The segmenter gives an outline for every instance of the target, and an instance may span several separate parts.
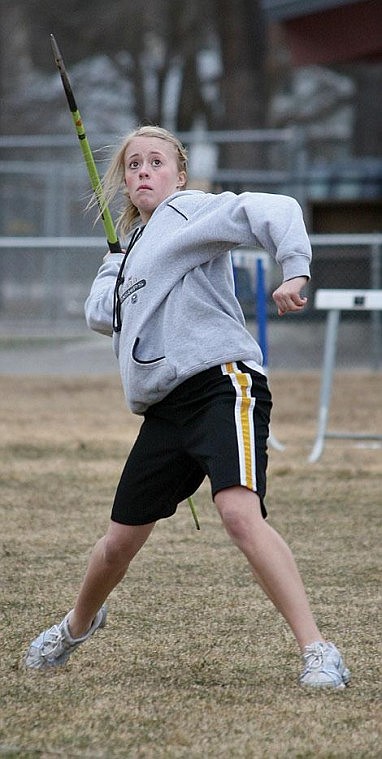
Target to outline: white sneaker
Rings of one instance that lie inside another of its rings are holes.
[[[103,605],[96,615],[87,633],[79,638],[73,639],[70,633],[68,622],[70,611],[60,623],[61,624],[55,625],[41,633],[31,644],[27,653],[25,660],[25,666],[29,668],[38,669],[45,669],[64,665],[73,651],[82,643],[88,639],[99,629],[104,627],[106,623],[107,609]]]
[[[316,687],[330,687],[338,689],[344,689],[348,684],[351,677],[350,672],[345,666],[341,656],[334,644],[330,643],[315,642],[305,647],[303,655],[304,669],[299,679],[301,685]]]

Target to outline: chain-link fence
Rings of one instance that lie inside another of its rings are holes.
[[[84,326],[83,304],[105,248],[102,236],[89,237],[95,214],[84,211],[90,195],[88,179],[78,147],[72,137],[0,137],[0,322],[2,333],[41,327],[44,322],[65,332]],[[265,133],[254,132],[181,135],[190,148],[191,183],[197,185],[200,181],[213,190],[225,189],[281,192],[296,197],[303,207],[313,247],[312,281],[308,288],[309,306],[298,318],[300,333],[302,323],[307,334],[306,345],[316,342],[318,325],[324,321],[325,314],[314,310],[314,291],[319,288],[382,288],[382,172],[377,160],[355,170],[350,160],[335,178],[333,165],[324,172],[309,164],[309,151],[301,138],[301,132],[293,130],[270,130]],[[271,168],[265,171],[236,171],[217,167],[216,156],[217,148],[229,140],[237,142],[238,146],[251,140],[261,140],[272,155]],[[349,313],[344,315],[348,332],[353,330],[353,339],[349,340],[348,364],[352,364],[352,350],[356,356],[369,345],[368,353],[374,367],[381,364],[381,340],[380,313]],[[251,321],[256,317],[256,288],[254,268],[250,261],[244,259],[236,265],[237,292],[247,318]],[[270,261],[266,273],[266,297],[269,331],[280,329],[271,295],[280,278],[278,267]],[[108,152],[96,152],[100,173]],[[283,323],[296,324],[296,316],[286,316]],[[110,137],[100,135],[99,144],[110,144]]]

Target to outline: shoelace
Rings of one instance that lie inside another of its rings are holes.
[[[315,668],[319,669],[323,664],[324,658],[323,651],[323,647],[318,645],[308,646],[305,648],[304,659],[307,667],[311,668]]]
[[[54,625],[49,631],[49,641],[45,642],[44,640],[44,647],[41,653],[41,657],[45,658],[51,655],[52,651],[56,648],[57,644],[65,641],[64,633],[63,632],[58,625]]]

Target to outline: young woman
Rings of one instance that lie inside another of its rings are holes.
[[[126,201],[118,224],[123,234],[130,233],[126,255],[107,253],[84,307],[90,328],[112,336],[127,403],[132,411],[143,416],[143,425],[127,461],[117,488],[108,531],[95,546],[74,607],[59,624],[40,634],[32,643],[26,657],[27,667],[42,669],[64,664],[73,650],[106,623],[105,599],[124,576],[131,561],[148,538],[157,520],[174,515],[178,503],[191,495],[207,475],[210,481],[213,500],[228,534],[250,563],[255,579],[287,621],[300,647],[304,664],[300,680],[302,685],[344,688],[351,676],[334,644],[326,642],[315,624],[295,561],[286,543],[265,519],[267,447],[271,401],[258,344],[248,332],[234,290],[230,249],[240,244],[260,245],[276,258],[282,269],[283,281],[273,294],[279,315],[303,309],[307,299],[300,294],[308,279],[311,251],[299,205],[290,197],[260,193],[214,194],[186,190],[187,160],[184,148],[174,135],[158,127],[142,127],[128,135],[113,159],[104,180],[106,200],[110,201],[122,187]]]

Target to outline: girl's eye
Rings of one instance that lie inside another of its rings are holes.
[[[161,165],[161,160],[158,158],[152,160],[154,161],[152,162],[154,166],[158,166]]]
[[[138,167],[138,161],[131,161],[128,168],[133,169]]]

